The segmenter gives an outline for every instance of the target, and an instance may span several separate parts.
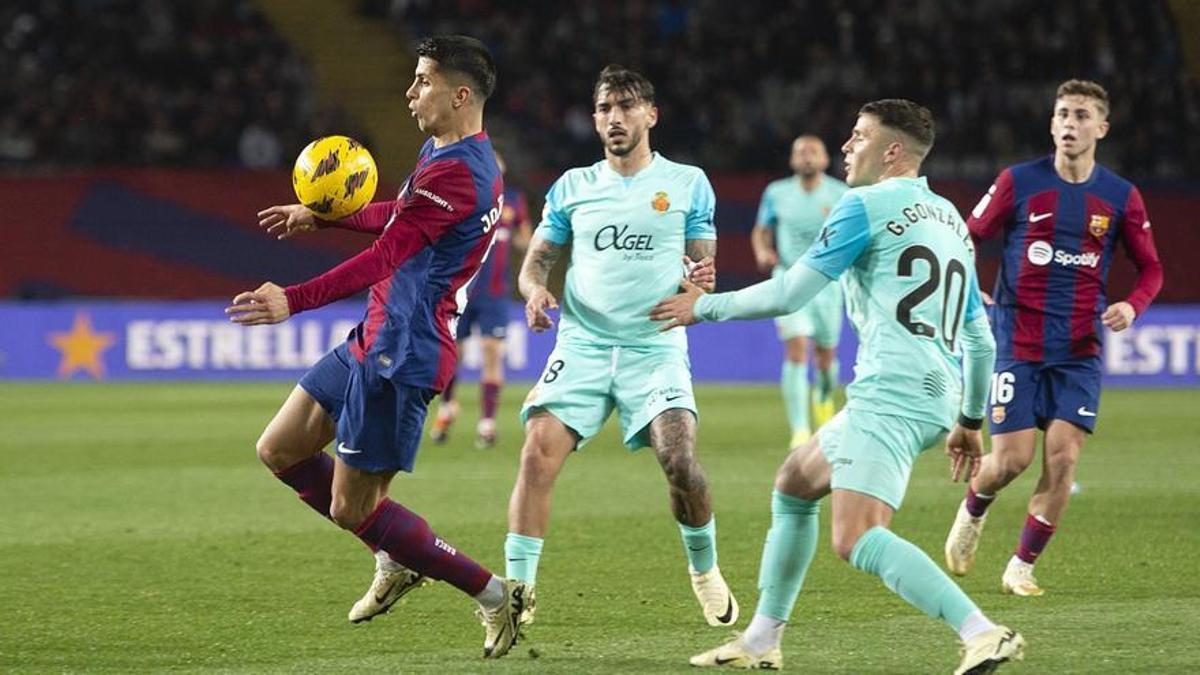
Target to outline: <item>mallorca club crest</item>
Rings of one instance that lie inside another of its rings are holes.
[[[1091,235],[1097,238],[1102,238],[1108,230],[1110,222],[1110,217],[1103,215],[1092,215],[1089,224],[1088,229]]]
[[[663,191],[659,191],[655,193],[652,203],[652,206],[654,210],[660,213],[665,213],[670,207],[670,202],[667,193]]]

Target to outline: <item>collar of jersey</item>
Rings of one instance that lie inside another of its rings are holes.
[[[607,161],[607,159],[601,160],[601,174],[616,180],[621,181],[628,185],[641,177],[650,173],[660,162],[660,154],[656,151],[652,151],[652,157],[651,162],[632,176],[624,176],[615,171]]]

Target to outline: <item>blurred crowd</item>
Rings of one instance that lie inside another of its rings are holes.
[[[635,0],[613,3],[579,3],[567,11],[554,0],[362,0],[362,11],[391,18],[408,37],[458,31],[481,37],[497,55],[500,77],[489,124],[519,135],[523,152],[533,153],[540,165],[555,168],[594,161],[599,152],[592,128],[590,97],[595,76],[606,63],[616,62],[644,71],[657,86],[661,120],[654,133],[654,144],[677,159],[695,162],[709,169],[785,170],[789,141],[800,132],[815,132],[835,147],[843,141],[861,102],[884,97],[908,97],[931,107],[938,122],[939,140],[926,168],[934,177],[989,178],[1000,166],[1051,151],[1048,124],[1056,84],[1071,77],[1093,78],[1106,86],[1112,100],[1112,133],[1102,146],[1100,159],[1135,179],[1199,177],[1200,88],[1185,68],[1180,37],[1165,0],[1112,0],[947,2],[943,0],[792,0],[788,2],[704,0]]]
[[[317,105],[311,72],[304,60],[277,34],[249,0],[7,0],[0,4],[0,149],[0,166],[23,168],[128,165],[240,166],[255,168],[289,165],[296,151],[314,137],[336,129],[345,134],[352,124],[338,110]]]
[[[599,155],[591,117],[591,85],[602,66],[618,62],[644,71],[657,85],[661,118],[654,144],[672,157],[714,170],[784,171],[789,141],[800,132],[817,133],[835,148],[842,142],[861,102],[902,95],[933,108],[940,135],[927,169],[935,177],[988,178],[1002,165],[1050,151],[1048,123],[1055,85],[1068,77],[1094,78],[1106,86],[1112,98],[1112,134],[1102,145],[1101,160],[1136,179],[1196,179],[1200,172],[1200,88],[1185,66],[1181,39],[1166,0],[990,0],[981,3],[932,0],[634,0],[564,4],[553,0],[358,0],[361,11],[394,23],[407,39],[442,32],[473,34],[487,42],[497,56],[501,76],[487,122],[494,134],[520,146],[518,162],[528,168],[558,169],[594,161]],[[311,138],[334,131],[362,136],[361,128],[335,108],[319,105],[309,65],[271,27],[250,0],[7,0],[0,10],[0,166],[28,168],[111,165],[282,166]]]

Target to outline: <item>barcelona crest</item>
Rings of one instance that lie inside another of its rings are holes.
[[[1110,217],[1101,215],[1092,215],[1088,227],[1090,234],[1097,238],[1102,238],[1109,228]]]
[[[991,419],[994,424],[1002,424],[1006,418],[1006,406],[998,405],[993,407],[991,413]]]
[[[664,213],[670,208],[670,203],[666,192],[660,191],[655,193],[652,203],[654,210],[660,213]]]

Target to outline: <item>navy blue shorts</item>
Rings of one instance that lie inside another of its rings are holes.
[[[470,299],[464,312],[460,317],[456,332],[456,339],[460,340],[464,339],[470,335],[473,327],[478,324],[481,336],[502,339],[506,337],[508,318],[508,302],[504,299],[498,299],[480,295]]]
[[[394,383],[367,366],[372,360],[360,364],[350,354],[346,344],[342,344],[327,354],[302,377],[299,383],[329,414],[336,424],[336,451],[339,458],[351,467],[374,473],[400,470],[412,472],[420,442],[428,405],[434,395],[433,390]]]
[[[997,361],[993,377],[990,400],[990,430],[993,435],[1037,427],[1044,430],[1052,419],[1068,421],[1090,433],[1094,430],[1099,408],[1101,385],[1101,365],[1098,356],[1053,363],[1007,360]]]

